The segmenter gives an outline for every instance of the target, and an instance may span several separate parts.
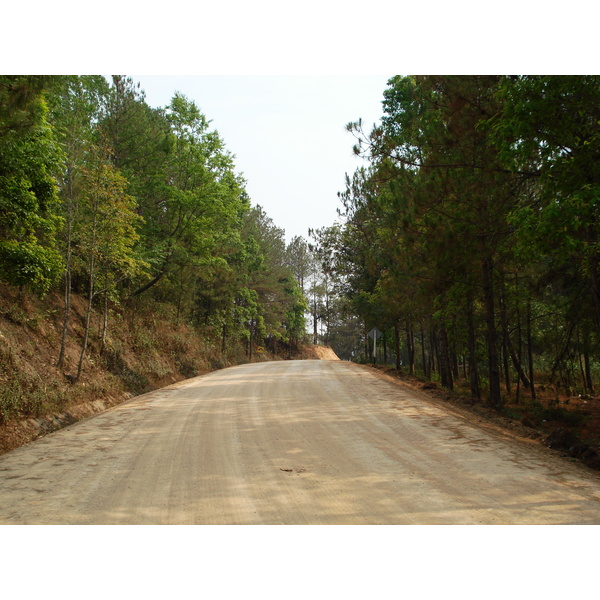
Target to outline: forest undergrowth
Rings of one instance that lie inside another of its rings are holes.
[[[600,395],[570,396],[548,383],[542,383],[537,387],[535,399],[532,400],[530,391],[522,390],[518,399],[513,391],[510,396],[503,386],[502,391],[503,404],[500,408],[490,406],[484,402],[475,402],[470,394],[469,381],[464,379],[456,380],[454,390],[447,390],[438,382],[428,380],[420,374],[411,375],[392,366],[369,364],[369,366],[400,380],[405,384],[429,396],[458,407],[519,436],[538,441],[544,445],[557,451],[569,459],[580,460],[589,467],[600,471]]]

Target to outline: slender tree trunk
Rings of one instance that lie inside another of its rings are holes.
[[[395,321],[394,326],[394,336],[395,344],[396,364],[396,368],[399,372],[400,368],[400,330],[399,323]]]
[[[249,358],[250,363],[251,362],[253,357],[253,339],[254,321],[252,320],[250,324],[249,346],[248,354]]]
[[[426,355],[425,348],[425,339],[422,321],[420,324],[421,346],[422,357],[423,373],[426,373],[427,371]]]
[[[452,349],[450,353],[452,371],[454,378],[454,380],[458,380],[460,376],[459,362],[455,344],[453,339]]]
[[[93,298],[94,298],[95,274],[96,230],[97,232],[97,204],[94,203],[93,213],[92,236],[90,251],[88,293],[88,304],[87,308],[84,335],[81,352],[79,360],[77,374],[75,378],[75,383],[79,380],[81,375],[84,359],[87,349],[89,336]]]
[[[508,357],[508,352],[506,340],[506,337],[503,332],[502,350],[501,354],[504,380],[506,392],[508,397],[512,397],[512,391],[510,375],[510,371]]]
[[[71,271],[72,267],[72,233],[73,211],[73,176],[70,168],[68,178],[68,189],[67,230],[66,251],[65,270],[64,293],[64,309],[60,351],[56,366],[60,369],[63,369],[66,349],[66,344],[69,322],[71,297],[72,281],[71,279],[72,275]]]
[[[487,329],[488,364],[489,378],[489,396],[488,400],[489,404],[495,407],[500,407],[501,403],[500,374],[497,345],[497,338],[495,322],[495,306],[493,282],[494,263],[490,255],[483,260],[483,285],[485,312],[485,317]]]
[[[316,294],[313,298],[313,344],[316,345],[318,344],[318,326],[317,311],[317,307]]]
[[[510,397],[512,393],[510,376],[509,357],[509,349],[508,351],[509,339],[508,325],[505,296],[504,278],[502,274],[501,285],[501,293],[499,298],[501,323],[502,329],[502,358],[503,362],[505,383],[507,395]]]
[[[105,348],[107,335],[108,323],[108,291],[104,291],[104,296],[103,319],[101,337],[101,353],[103,353]]]
[[[165,264],[162,271],[160,272],[149,282],[131,294],[131,297],[135,297],[142,294],[160,281],[165,274],[167,265]]]
[[[584,393],[588,393],[587,381],[586,381],[584,365],[583,364],[583,352],[581,338],[581,329],[578,325],[577,330],[577,355],[580,372],[583,389]]]
[[[515,401],[516,405],[520,405],[521,393],[521,381],[520,376],[518,379],[517,377],[516,388]]]
[[[88,298],[88,303],[85,322],[84,334],[78,366],[77,374],[75,378],[75,382],[79,381],[83,367],[83,364],[88,344],[92,310],[92,306],[94,295],[94,281],[95,277],[94,272],[94,252],[92,252],[90,263],[89,287]]]
[[[516,396],[515,400],[517,405],[520,404],[521,392],[522,356],[522,340],[521,319],[520,308],[518,275],[515,273],[515,288],[517,292],[516,310],[517,322],[517,329],[518,341],[517,348],[518,370],[519,376],[517,380]]]
[[[593,394],[595,390],[594,389],[591,372],[590,361],[590,347],[589,330],[586,323],[583,328],[583,348],[584,370],[584,377],[587,388],[589,392]]]
[[[373,339],[373,363],[376,364],[377,364],[377,353],[378,347],[376,334],[374,334]]]
[[[468,335],[469,373],[471,396],[473,399],[480,400],[481,396],[479,380],[478,366],[476,354],[476,340],[474,323],[473,304],[472,292],[469,289],[469,295],[467,301],[467,317]]]
[[[556,377],[556,372],[559,371],[559,375],[562,379],[568,392],[569,383],[566,382],[563,376],[564,374],[564,369],[560,367],[566,355],[567,356],[573,333],[576,324],[574,322],[569,325],[563,345],[555,360],[554,364],[551,371],[550,382],[554,384]],[[568,379],[568,373],[567,374],[567,381]],[[568,366],[565,368],[568,370]]]
[[[69,236],[67,256],[65,271],[64,306],[63,322],[62,327],[60,351],[56,366],[60,369],[63,369],[66,349],[66,341],[68,332],[71,300],[71,290],[72,286],[71,279],[71,250],[70,246],[71,242],[70,237],[70,228],[69,226],[68,238]]]
[[[446,328],[442,325],[440,328],[440,334],[439,338],[440,342],[440,357],[439,362],[442,385],[451,390],[453,389],[453,380],[450,356],[449,351],[448,337]]]
[[[388,364],[387,355],[387,342],[385,332],[382,336],[382,341],[384,357],[384,364],[386,365]]]
[[[507,337],[507,348],[509,356],[511,359],[514,367],[518,374],[519,378],[522,382],[525,388],[529,388],[530,382],[522,367],[522,362],[515,352],[514,348],[510,339],[510,337]]]
[[[326,281],[325,298],[325,323],[326,327],[324,344],[329,347],[330,339],[330,321],[331,317],[330,302],[330,295],[328,287]]]
[[[534,381],[534,373],[533,354],[532,343],[531,320],[531,300],[529,297],[527,300],[526,327],[527,345],[529,371],[529,380],[531,388],[531,397],[534,402],[536,399],[536,393]]]
[[[429,368],[429,372],[428,379],[431,379],[432,373],[438,372],[436,367],[439,366],[438,348],[437,337],[433,325],[430,331],[430,347]],[[436,363],[436,358],[437,359],[437,366]]]
[[[87,308],[85,325],[83,342],[79,360],[77,374],[75,378],[75,382],[79,381],[82,372],[84,359],[87,349],[89,337],[91,315],[92,309],[92,302],[93,298],[89,296],[88,301],[88,308]]]
[[[506,296],[506,289],[504,273],[501,271],[500,278],[500,293],[499,297],[500,313],[502,332],[502,356],[506,389],[508,397],[512,396],[512,390],[510,368],[510,363],[509,359],[512,353],[512,358],[513,362],[516,362],[514,355],[510,350],[511,346],[507,313]]]
[[[414,343],[414,338],[412,330],[411,322],[408,317],[406,320],[406,333],[407,349],[409,369],[409,374],[414,376],[414,362],[415,358]]]

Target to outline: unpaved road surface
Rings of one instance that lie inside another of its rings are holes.
[[[515,440],[437,403],[419,398],[411,390],[367,369],[347,362],[310,360],[249,364],[222,370],[149,393],[0,457],[0,523],[59,524],[509,524],[600,523],[600,477],[533,444]]]

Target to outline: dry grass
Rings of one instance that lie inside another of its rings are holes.
[[[219,339],[212,339],[210,331],[199,332],[193,328],[176,322],[170,306],[145,306],[142,301],[123,310],[116,309],[110,312],[108,336],[104,348],[100,340],[101,314],[93,313],[89,347],[81,379],[75,385],[71,382],[76,371],[80,353],[86,304],[84,298],[72,296],[72,310],[64,368],[59,370],[56,365],[60,348],[63,302],[59,294],[51,294],[43,299],[0,284],[0,452],[10,450],[44,433],[57,420],[66,423],[123,401],[130,397],[220,368],[247,362],[245,345],[230,340],[224,353]],[[276,354],[263,350],[254,354],[253,360],[259,361],[289,358],[289,351]],[[293,358],[320,358],[321,348],[303,347],[294,354]]]

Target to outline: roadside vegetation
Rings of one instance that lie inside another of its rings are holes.
[[[251,205],[242,175],[236,172],[234,157],[194,102],[175,92],[169,105],[155,110],[145,102],[143,90],[129,77],[114,76],[111,82],[100,76],[0,76],[0,423],[55,411],[92,396],[122,398],[122,393],[138,393],[215,368],[246,361],[302,355],[306,328],[305,315],[307,304],[294,272],[284,234],[259,205]]]
[[[324,335],[341,358],[394,365],[397,370],[465,396],[472,404],[486,405],[534,425],[557,420],[570,428],[587,419],[572,412],[593,413],[597,406],[600,381],[600,78],[595,76],[397,76],[390,79],[383,95],[381,122],[369,130],[360,120],[346,126],[356,139],[355,153],[364,158],[364,165],[347,177],[346,189],[340,193],[339,221],[312,234],[313,244],[330,283]],[[381,332],[374,357],[373,327]],[[585,434],[597,444],[600,431]]]

